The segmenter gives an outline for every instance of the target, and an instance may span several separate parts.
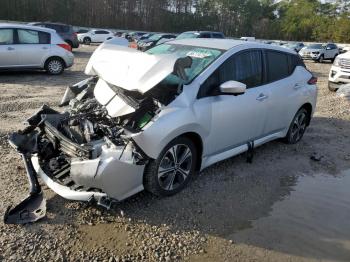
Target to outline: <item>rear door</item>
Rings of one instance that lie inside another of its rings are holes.
[[[16,45],[14,43],[14,30],[10,28],[0,28],[0,67],[4,68],[17,66],[19,62],[18,57],[19,57],[16,49]]]
[[[268,106],[268,110],[264,132],[266,135],[276,133],[281,131],[288,127],[292,118],[298,109],[300,97],[302,94],[302,90],[305,80],[303,72],[304,68],[301,59],[296,55],[274,50],[266,50],[265,54],[267,74],[267,84],[269,88],[270,97]]]
[[[20,62],[21,66],[28,67],[41,67],[43,64],[45,59],[49,56],[50,48],[51,35],[49,33],[41,31],[27,29],[23,29],[17,28],[17,43],[16,47]]]

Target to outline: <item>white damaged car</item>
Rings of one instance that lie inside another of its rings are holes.
[[[183,189],[195,173],[219,161],[247,151],[247,156],[250,161],[254,148],[274,139],[282,138],[289,143],[296,143],[301,139],[316,107],[316,79],[306,68],[299,56],[293,51],[280,47],[251,42],[219,39],[185,39],[172,41],[155,47],[145,53],[132,49],[105,43],[94,52],[84,72],[91,77],[68,88],[60,104],[67,107],[63,112],[58,112],[45,105],[33,116],[27,120],[28,126],[22,131],[11,134],[9,140],[11,144],[23,157],[31,187],[31,195],[13,209],[8,209],[5,216],[5,223],[24,223],[38,220],[45,215],[45,201],[37,178],[40,177],[47,186],[67,200],[94,201],[108,208],[112,201],[120,201],[145,189],[157,195],[164,196],[171,195]]]

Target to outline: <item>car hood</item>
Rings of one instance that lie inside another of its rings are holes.
[[[126,47],[105,43],[98,48],[93,54],[90,59],[85,70],[86,75],[97,75],[102,79],[108,83],[130,91],[137,91],[143,94],[155,86],[174,71],[174,67],[176,62],[180,57],[172,54],[152,55],[133,49]]]
[[[337,56],[338,58],[345,59],[350,59],[350,52],[345,52],[347,53],[340,54]]]
[[[302,49],[301,52],[321,52],[325,49]]]

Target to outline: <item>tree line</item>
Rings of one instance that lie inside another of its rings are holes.
[[[350,42],[350,0],[334,0],[330,2],[321,2],[317,0],[284,0],[280,1],[268,0],[0,0],[0,20],[27,21],[44,21],[61,22],[79,26],[166,32],[181,32],[191,30],[208,30],[223,31],[225,35],[233,37],[248,36],[265,39],[274,39],[304,41],[323,41]]]

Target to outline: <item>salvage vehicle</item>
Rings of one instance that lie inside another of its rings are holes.
[[[332,91],[337,91],[340,85],[348,83],[350,83],[350,53],[346,52],[337,56],[334,61],[329,73],[328,86],[329,90]]]
[[[22,155],[31,186],[31,195],[14,209],[8,209],[5,216],[5,223],[24,223],[42,218],[45,213],[45,200],[38,182],[38,176],[51,189],[66,199],[95,202],[108,208],[112,202],[123,200],[145,189],[158,196],[168,196],[177,193],[185,187],[196,173],[217,162],[247,151],[247,160],[252,161],[254,148],[272,140],[282,138],[289,144],[300,142],[316,107],[317,80],[305,67],[304,63],[294,51],[280,47],[251,42],[223,39],[182,39],[168,42],[153,48],[144,53],[130,48],[104,43],[94,52],[85,70],[89,78],[72,86],[68,87],[60,104],[67,107],[62,113],[45,105],[35,114],[27,120],[28,126],[23,131],[15,132],[9,136],[10,144]]]
[[[339,49],[338,49],[337,45],[336,45],[332,43],[327,43],[329,44],[311,44],[307,46],[302,48],[299,52],[299,53],[302,58],[303,59],[308,60],[312,60],[316,62],[322,63],[325,60],[329,60],[334,61],[334,60],[339,53]]]
[[[74,62],[74,57],[69,44],[65,42],[57,33],[55,30],[36,26],[31,26],[20,24],[0,23],[0,70],[45,69],[50,75],[59,75],[67,68],[72,66]]]

